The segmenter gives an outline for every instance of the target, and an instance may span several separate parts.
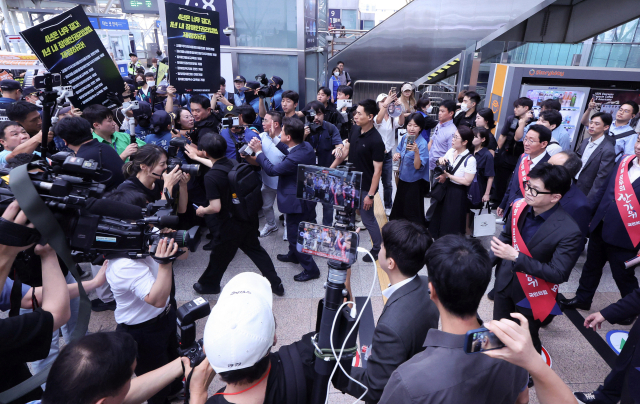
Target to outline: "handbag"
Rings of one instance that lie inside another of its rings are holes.
[[[478,181],[478,177],[477,172],[472,182],[469,186],[467,192],[467,196],[469,200],[472,205],[477,205],[481,203],[483,195]]]
[[[479,214],[474,216],[473,227],[473,237],[493,236],[495,234],[496,220],[495,216],[492,212],[488,201],[485,205],[487,209],[487,213],[483,214],[482,211],[485,207],[481,208]]]

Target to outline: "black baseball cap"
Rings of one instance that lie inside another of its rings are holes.
[[[143,117],[145,117],[148,119],[152,116],[152,112],[150,103],[144,101],[140,101],[139,104],[139,108],[137,109],[132,109],[133,114],[134,118],[139,119]]]
[[[240,90],[244,91],[253,90],[260,88],[260,84],[258,82],[254,81],[248,81],[250,82],[246,82],[245,86],[240,89]]]
[[[161,85],[157,87],[157,94],[159,94],[163,95],[167,94],[167,85]]]
[[[270,80],[272,85],[278,85],[278,84],[282,86],[283,85],[283,81],[280,77],[276,76],[272,76]]]
[[[238,82],[238,81],[242,82],[246,82],[246,80],[244,76],[239,75],[234,78],[234,82]]]
[[[21,89],[21,86],[19,82],[11,79],[7,79],[0,81],[0,89],[8,91]]]
[[[158,132],[162,130],[166,130],[167,126],[171,124],[172,122],[171,116],[167,112],[163,110],[155,111],[151,117],[151,127],[153,131]]]
[[[133,56],[137,57],[137,54],[133,53],[130,53],[129,55],[130,57]]]
[[[25,95],[29,95],[34,93],[38,93],[39,91],[39,90],[32,86],[27,86],[29,87],[25,87],[22,92],[24,96]]]
[[[222,111],[224,117],[230,116],[234,116],[235,117],[239,116],[238,108],[233,105],[228,105],[230,106],[226,106]]]

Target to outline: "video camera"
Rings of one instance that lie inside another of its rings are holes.
[[[71,105],[68,97],[73,96],[73,90],[71,86],[62,86],[62,83],[60,74],[50,74],[46,75],[38,75],[33,78],[33,84],[35,88],[39,90],[37,96],[41,103],[43,104],[48,101],[54,104],[54,109],[51,114],[51,121],[54,125],[58,119],[58,115],[61,109]],[[48,85],[52,85],[52,91],[48,94],[46,90]]]
[[[193,368],[201,363],[206,356],[203,351],[203,340],[201,339],[196,341],[196,326],[195,321],[209,315],[211,311],[210,304],[203,297],[199,297],[181,306],[177,311],[177,338],[179,343],[178,354],[189,358],[190,362],[190,367]]]
[[[183,163],[181,159],[177,157],[178,150],[179,151],[185,152],[185,146],[188,141],[186,138],[178,137],[170,140],[170,145],[168,149],[167,172],[171,172],[177,165],[185,173],[187,173],[193,177],[199,175],[200,171],[201,164],[189,164]]]
[[[322,126],[322,125],[314,123],[316,115],[317,115],[316,111],[312,108],[308,108],[310,109],[301,112],[306,116],[306,121],[304,126],[309,128],[310,129],[310,133],[313,134],[317,132]]]
[[[266,74],[259,74],[254,77],[260,83],[261,87],[258,90],[258,96],[261,98],[266,98],[273,97],[277,90],[274,85],[270,85],[269,81],[266,77]]]
[[[147,256],[154,256],[158,242],[163,237],[174,238],[180,247],[187,247],[194,252],[199,242],[197,235],[198,226],[186,231],[178,231],[170,233],[157,233],[147,225],[155,223],[159,227],[175,227],[178,223],[178,217],[173,214],[170,198],[149,204],[145,209],[123,203],[100,199],[105,191],[105,185],[98,182],[98,178],[109,172],[94,161],[73,156],[71,152],[59,152],[51,157],[51,165],[41,160],[29,163],[27,169],[36,171],[28,174],[39,196],[54,215],[63,230],[76,262],[91,262],[100,256],[115,254],[132,258],[141,258]],[[0,244],[19,246],[26,246],[39,240],[41,236],[38,230],[0,220]],[[15,200],[10,177],[9,184],[3,181],[0,187],[0,214]],[[0,176],[11,174],[9,169],[0,169]]]

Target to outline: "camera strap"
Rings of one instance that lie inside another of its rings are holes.
[[[86,334],[90,318],[91,306],[87,293],[84,289],[64,233],[54,215],[42,200],[39,195],[29,176],[26,164],[13,169],[11,173],[12,179],[11,189],[22,210],[40,233],[42,237],[41,241],[49,243],[63,261],[78,283],[80,297],[78,318],[76,326],[71,336],[71,340],[77,340]],[[48,365],[45,369],[10,389],[0,393],[0,403],[9,403],[33,390],[46,381],[51,365]]]

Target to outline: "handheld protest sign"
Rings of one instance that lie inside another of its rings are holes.
[[[71,86],[74,94],[68,98],[75,107],[82,109],[89,105],[96,104],[101,104],[111,108],[117,106],[106,97],[108,92],[122,93],[124,86],[124,82],[113,60],[112,60],[81,6],[78,6],[42,23],[21,32],[22,36],[38,58],[51,73],[60,73],[63,86]]]
[[[166,2],[166,8],[169,68],[170,84],[176,88],[177,93],[184,94],[188,93],[199,94],[215,93],[219,90],[220,70],[220,41],[219,18],[218,12]]]

